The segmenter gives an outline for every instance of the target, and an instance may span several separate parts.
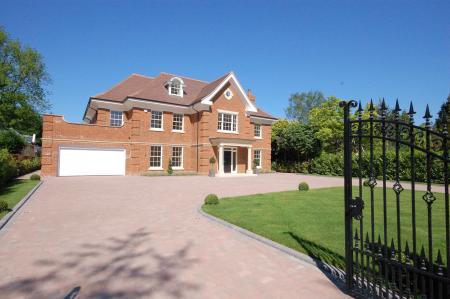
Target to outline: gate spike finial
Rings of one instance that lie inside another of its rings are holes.
[[[401,111],[398,99],[396,99],[395,110],[393,111],[400,112]]]
[[[409,258],[410,254],[409,245],[408,246],[408,241],[406,241],[404,252],[407,257]]]
[[[386,115],[387,108],[384,97],[382,99],[380,110],[381,117],[384,118]]]
[[[358,110],[356,111],[360,112],[363,112],[363,110],[362,106],[361,101],[359,101],[358,106]]]
[[[361,101],[359,101],[357,112],[358,114],[358,119],[360,120],[362,119],[362,115],[364,110],[362,107]]]
[[[422,245],[420,254],[420,258],[421,268],[422,270],[426,270],[426,260],[424,246]]]
[[[438,252],[436,262],[438,265],[443,265],[443,263],[440,249],[438,249]]]
[[[426,257],[425,256],[425,250],[423,245],[422,244],[420,255],[420,259],[424,261]]]
[[[415,112],[413,107],[413,103],[411,100],[410,105],[409,111],[408,113],[410,116],[411,117],[415,114],[417,113]]]
[[[391,257],[395,256],[395,247],[393,237],[391,240],[390,250],[391,252]]]
[[[443,263],[440,249],[439,248],[437,256],[436,263],[438,267],[437,268],[437,273],[438,275],[443,276]]]
[[[396,102],[394,111],[394,115],[396,119],[398,119],[400,114],[399,114],[401,110],[399,104],[398,99],[396,99]]]
[[[386,106],[384,97],[382,98],[381,107],[380,106],[381,110],[385,110],[388,108]]]
[[[425,124],[429,126],[430,124],[430,120],[432,116],[429,109],[429,105],[427,103],[425,114],[423,118],[427,121],[426,122]]]
[[[377,248],[377,252],[378,256],[382,256],[382,248],[381,237],[379,233],[378,235]]]
[[[373,112],[374,110],[373,101],[371,98],[369,106],[369,111]]]
[[[409,120],[410,124],[414,124],[414,114],[416,114],[415,110],[414,112],[413,102],[411,100],[408,114],[409,116]]]
[[[355,233],[354,239],[356,240],[360,240],[358,238],[358,231],[356,228]]]
[[[370,250],[369,247],[370,249],[370,244],[368,232],[366,232],[365,245],[366,249],[369,250]]]

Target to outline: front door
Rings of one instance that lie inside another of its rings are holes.
[[[224,162],[223,160],[224,166],[224,173],[237,173],[237,169],[236,165],[237,161],[237,149],[235,148],[224,148]]]

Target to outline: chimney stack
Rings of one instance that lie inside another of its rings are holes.
[[[248,89],[247,94],[247,96],[251,102],[255,103],[256,102],[256,98],[252,93],[251,89]]]

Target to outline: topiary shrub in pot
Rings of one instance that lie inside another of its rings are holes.
[[[36,174],[32,174],[30,177],[31,180],[34,180],[39,181],[41,179],[40,175]]]
[[[215,204],[213,205],[219,204],[219,199],[217,195],[215,194],[208,194],[205,198],[204,203],[208,205],[212,205]]]
[[[214,156],[210,157],[209,161],[210,165],[209,174],[210,177],[215,177],[215,166],[216,160]]]
[[[308,191],[309,189],[309,185],[305,182],[301,182],[300,184],[299,182],[298,189],[300,191]]]
[[[0,212],[7,211],[9,210],[8,203],[5,201],[4,200],[0,200]]]
[[[168,167],[167,171],[168,175],[172,175],[173,174],[172,161],[170,158],[168,162]]]
[[[259,174],[260,172],[259,166],[260,164],[260,159],[256,158],[253,161],[253,170],[254,174]]]

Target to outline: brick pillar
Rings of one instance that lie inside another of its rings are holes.
[[[97,124],[100,125],[105,125],[103,126],[109,125],[109,117],[110,119],[109,113],[110,115],[109,110],[101,108],[100,107],[97,111]]]
[[[54,153],[53,148],[53,143],[54,119],[55,116],[51,115],[43,115],[43,129],[42,140],[41,163],[41,176],[55,176],[57,173],[56,165],[53,162],[54,156],[53,158]]]

